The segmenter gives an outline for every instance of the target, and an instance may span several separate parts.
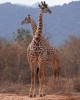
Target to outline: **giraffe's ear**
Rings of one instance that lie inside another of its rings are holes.
[[[41,5],[39,4],[38,5],[41,9]]]
[[[30,16],[30,14],[27,15]]]
[[[28,17],[30,17],[30,14],[28,14]]]

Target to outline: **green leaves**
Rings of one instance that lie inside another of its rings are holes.
[[[21,45],[26,46],[28,46],[32,39],[32,35],[31,37],[30,32],[31,31],[27,30],[21,28],[19,29],[18,29],[16,33],[14,31],[13,36],[13,37],[15,41],[16,42]]]

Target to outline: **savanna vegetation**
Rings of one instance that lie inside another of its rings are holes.
[[[30,79],[30,68],[27,59],[27,51],[26,53],[27,47],[32,39],[32,37],[29,30],[19,29],[13,34],[14,41],[9,41],[3,38],[0,38],[0,87],[0,92],[13,92],[20,93],[18,92],[23,91],[23,93],[27,93],[26,92],[29,88],[28,89],[31,80]],[[67,92],[65,91],[72,92],[80,92],[80,37],[72,36],[72,35],[66,40],[65,40],[63,44],[58,48],[60,52],[60,79],[55,81],[52,75],[52,71],[50,67],[49,68],[49,64],[46,69],[47,79],[47,91],[48,93],[61,92]],[[38,86],[38,83],[37,84]]]

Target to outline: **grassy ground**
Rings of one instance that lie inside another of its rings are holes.
[[[46,85],[46,93],[51,95],[52,94],[57,94],[55,93],[60,94],[60,93],[63,94],[69,94],[76,93],[80,93],[80,79],[78,79],[80,78],[76,79],[72,80],[74,79],[69,79],[61,78],[58,80],[56,80],[52,77],[50,77],[47,82]],[[13,93],[23,95],[28,95],[29,92],[30,84],[26,84],[26,85],[19,83],[4,82],[0,82],[0,93]],[[38,93],[39,85],[37,82],[36,89],[38,95]]]

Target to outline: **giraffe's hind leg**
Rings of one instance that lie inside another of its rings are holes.
[[[59,73],[60,69],[59,64],[59,59],[55,59],[54,65],[55,67],[54,73],[56,78],[57,77],[59,80]]]
[[[36,82],[35,84],[36,74],[36,70],[35,66],[36,68],[35,63],[30,63],[31,71],[31,84],[29,96],[31,97],[35,97],[36,95],[35,91],[36,93],[35,88]]]
[[[51,65],[53,72],[54,78],[56,78],[56,76],[59,80],[59,69],[60,71],[59,64],[59,59],[55,59],[50,62],[51,64]]]
[[[46,71],[45,66],[44,64],[43,71],[42,77],[43,75],[42,80],[42,88],[43,90],[42,89],[43,95],[44,97],[46,95],[45,91],[46,85]]]
[[[39,96],[42,97],[42,65],[43,64],[39,63]]]

